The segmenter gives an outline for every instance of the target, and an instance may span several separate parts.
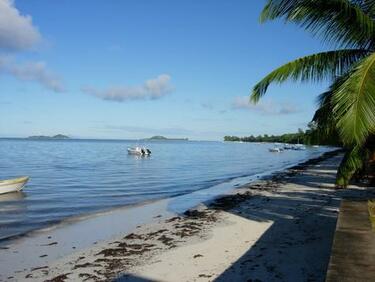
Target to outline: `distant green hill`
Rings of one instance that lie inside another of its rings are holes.
[[[65,135],[59,134],[58,135],[50,136],[45,136],[41,135],[37,136],[29,136],[28,139],[60,139],[58,140],[63,139],[69,139],[71,138]]]
[[[188,141],[188,138],[169,138],[162,136],[152,136],[154,137],[144,139],[144,140],[153,141],[153,140],[156,141]]]

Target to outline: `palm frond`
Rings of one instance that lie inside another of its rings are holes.
[[[348,71],[352,64],[356,62],[367,55],[367,51],[359,49],[350,49],[346,50],[342,50],[323,52],[303,57],[288,63],[280,67],[273,71],[260,81],[253,89],[251,100],[254,102],[258,102],[261,97],[265,94],[270,84],[274,82],[281,83],[288,79],[305,81],[309,80],[316,81],[320,81],[324,79],[333,79],[337,76],[340,76]]]
[[[347,151],[338,169],[336,180],[336,185],[339,187],[346,187],[349,183],[350,180],[356,172],[360,170],[363,167],[365,158],[364,156],[365,152],[364,151],[360,146],[357,146]]]
[[[341,82],[342,78],[335,81],[329,90],[319,95],[317,100],[318,102],[318,108],[315,113],[312,120],[316,125],[316,130],[312,133],[314,137],[315,142],[318,142],[322,144],[332,144],[341,146],[342,144],[340,140],[338,132],[336,126],[336,121],[334,115],[332,114],[333,110],[332,99],[333,91],[337,85]]]
[[[292,22],[302,27],[311,32],[316,36],[320,36],[325,42],[334,43],[341,47],[373,48],[375,44],[374,42],[375,34],[375,24],[371,16],[364,11],[362,7],[348,0],[269,0],[263,10],[260,18],[261,22],[278,18],[282,18],[287,22]],[[372,8],[372,2],[366,6]]]
[[[329,90],[321,94],[317,98],[317,102],[318,108],[314,115],[313,120],[316,123],[321,126],[327,126],[331,128],[332,126],[336,127],[335,118],[333,114],[333,104],[332,99],[335,91],[337,91],[340,86],[349,78],[350,72],[348,72],[343,75],[336,78],[329,88]]]
[[[357,5],[369,16],[373,19],[374,19],[375,13],[375,0],[352,0],[353,3]]]
[[[348,145],[360,145],[364,143],[369,135],[375,132],[375,53],[372,54],[358,62],[351,72],[347,79],[335,90],[332,98],[333,108],[333,112],[337,121],[337,127],[343,142]]]
[[[329,91],[323,93],[319,95],[318,99],[319,101],[319,106],[314,115],[312,121],[316,123],[317,125],[318,132],[322,135],[327,137],[331,135],[336,135],[336,127],[335,120],[332,114],[332,108],[331,99],[333,95],[333,93],[330,89]]]

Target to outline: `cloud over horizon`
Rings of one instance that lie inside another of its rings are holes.
[[[141,85],[137,86],[113,86],[103,90],[101,90],[91,86],[85,86],[80,89],[85,93],[91,95],[104,100],[119,102],[124,102],[136,100],[153,100],[158,99],[172,92],[173,88],[170,83],[171,77],[167,74],[161,74],[155,78],[147,80]]]
[[[20,80],[27,81],[35,81],[41,84],[42,86],[55,92],[63,92],[64,88],[63,84],[60,78],[47,69],[45,62],[30,62],[19,64],[10,57],[6,56],[0,56],[0,73],[11,75]]]
[[[0,0],[0,49],[8,51],[19,51],[31,49],[37,43],[41,40],[41,36],[37,28],[33,25],[31,15],[21,15],[19,11],[14,7],[14,1],[10,0]]]
[[[237,110],[247,110],[257,112],[262,114],[275,115],[284,115],[297,113],[298,111],[296,106],[290,103],[284,103],[286,102],[278,103],[274,102],[274,101],[265,99],[256,104],[251,103],[248,96],[243,96],[241,97],[236,97],[232,105],[232,109]]]

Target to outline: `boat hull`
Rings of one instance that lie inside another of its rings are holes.
[[[271,148],[270,147],[269,152],[279,153],[283,151],[282,149],[278,148]]]
[[[151,151],[145,148],[141,148],[137,147],[138,148],[129,148],[127,149],[128,153],[128,154],[135,155],[150,155],[151,153]]]
[[[21,177],[16,179],[6,180],[0,181],[0,194],[4,194],[8,193],[17,192],[21,191],[29,179],[28,177]]]

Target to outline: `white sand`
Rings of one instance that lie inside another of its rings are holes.
[[[205,281],[213,279],[233,264],[242,256],[243,256],[256,241],[272,224],[271,222],[260,222],[250,221],[242,217],[225,212],[222,212],[221,216],[227,224],[214,227],[212,231],[212,236],[208,239],[194,244],[182,246],[178,248],[161,254],[153,259],[154,263],[137,268],[132,272],[136,276],[151,280],[166,281]],[[133,281],[133,278],[128,279]]]

